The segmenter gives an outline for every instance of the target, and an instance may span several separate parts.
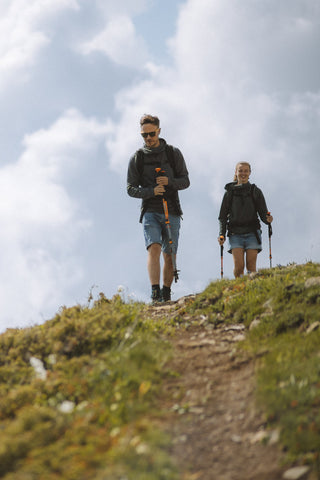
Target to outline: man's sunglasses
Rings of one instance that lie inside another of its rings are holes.
[[[148,136],[153,137],[156,135],[157,131],[158,130],[154,131],[153,131],[145,133],[141,133],[141,135],[143,138],[147,138]]]

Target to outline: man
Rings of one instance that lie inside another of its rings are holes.
[[[182,213],[177,190],[185,189],[190,185],[187,168],[183,157],[179,149],[167,145],[166,141],[159,137],[161,131],[159,118],[151,115],[143,115],[140,121],[141,134],[145,142],[143,148],[137,151],[130,159],[127,178],[127,191],[130,196],[142,199],[140,223],[142,221],[146,248],[148,253],[147,265],[152,291],[151,295],[152,303],[171,300],[171,286],[174,276],[172,253],[175,257],[177,251],[181,217]],[[170,244],[165,218],[163,199],[167,201],[172,240],[172,244]],[[163,253],[164,264],[163,269],[163,288],[160,290],[160,263],[161,249]]]

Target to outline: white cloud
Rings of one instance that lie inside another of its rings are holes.
[[[108,23],[105,29],[91,40],[82,45],[81,50],[84,54],[89,54],[93,52],[102,52],[117,64],[139,69],[143,67],[148,57],[147,48],[143,39],[136,31],[134,24],[131,18],[124,15],[113,17]]]
[[[2,161],[7,163],[0,170],[0,215],[1,322],[24,325],[40,315],[55,312],[62,303],[77,303],[83,289],[95,283],[112,295],[119,283],[136,292],[149,292],[143,240],[138,222],[140,202],[126,196],[125,179],[129,157],[142,143],[139,133],[139,116],[148,112],[160,115],[163,138],[182,149],[190,171],[191,188],[181,193],[184,216],[178,262],[182,279],[174,286],[175,297],[201,290],[210,279],[219,276],[218,246],[216,242],[218,210],[225,183],[232,179],[234,166],[239,159],[249,160],[253,168],[252,180],[263,188],[275,219],[273,243],[274,264],[311,258],[320,260],[319,226],[311,213],[319,209],[318,164],[320,115],[319,68],[318,58],[320,6],[318,0],[302,0],[257,2],[250,0],[191,0],[179,3],[180,13],[176,23],[174,17],[177,5],[172,2],[136,1],[88,0],[12,0],[0,2],[0,92],[6,87],[6,111],[1,112],[6,129],[2,131]],[[24,80],[37,61],[26,94],[13,83]],[[167,32],[173,30],[175,23],[178,29],[169,43],[165,43]],[[224,270],[232,272],[230,255],[226,254]],[[268,263],[266,248],[259,260],[259,265]],[[84,57],[69,46],[81,44]],[[105,113],[110,117],[109,123],[97,118]],[[52,124],[52,118],[62,111],[66,112]],[[23,135],[22,153],[16,153]],[[113,65],[103,60],[103,54],[113,61]],[[141,69],[134,76],[132,67]],[[47,47],[49,55],[40,55]],[[105,144],[110,155],[105,157]]]
[[[293,252],[303,262],[303,252],[320,232],[313,219],[305,216],[306,209],[317,210],[320,202],[315,171],[318,167],[320,118],[319,111],[320,92],[319,88],[320,68],[318,60],[318,49],[320,34],[320,3],[316,0],[293,1],[282,4],[274,0],[268,2],[201,0],[190,0],[181,8],[176,36],[170,40],[172,68],[156,65],[150,66],[148,78],[120,92],[117,97],[117,108],[120,118],[108,143],[113,168],[124,171],[129,157],[134,151],[138,137],[138,121],[141,114],[147,112],[158,114],[162,122],[162,134],[168,141],[180,147],[187,160],[191,175],[191,187],[195,199],[206,191],[211,205],[210,221],[216,222],[224,184],[232,179],[235,162],[243,159],[251,161],[253,168],[252,180],[262,187],[275,218],[275,231],[280,236],[278,240],[280,263],[293,260],[287,247],[289,238],[301,246]],[[296,218],[304,217],[303,231],[297,228]],[[313,249],[314,258],[320,259],[319,245]],[[123,132],[129,132],[126,138],[127,142],[123,145]],[[208,212],[208,205],[198,206]],[[303,243],[303,238],[313,239]]]
[[[35,61],[40,52],[49,44],[50,38],[46,26],[46,21],[53,16],[67,9],[72,9],[74,10],[78,8],[77,0],[9,0],[1,2],[0,9],[0,92],[7,86],[10,81],[21,81]]]
[[[1,231],[0,242],[1,248],[2,302],[1,321],[7,324],[10,317],[19,324],[26,324],[43,310],[47,312],[57,308],[58,302],[67,297],[67,292],[82,278],[83,272],[81,262],[74,250],[81,237],[90,226],[91,221],[79,207],[69,190],[69,185],[77,180],[79,173],[89,178],[92,158],[103,141],[109,126],[98,123],[95,119],[87,119],[75,110],[69,110],[50,127],[33,133],[25,137],[24,144],[25,149],[17,163],[0,168],[0,188],[3,200],[0,205],[0,217]]]
[[[194,161],[203,168],[216,164],[214,157],[227,156],[232,162],[242,155],[251,157],[272,150],[272,145],[266,143],[264,138],[272,122],[291,111],[291,105],[299,98],[302,103],[308,98],[308,111],[317,105],[317,91],[313,98],[308,97],[309,89],[294,84],[295,73],[299,73],[300,66],[291,64],[290,59],[298,54],[297,60],[305,58],[307,52],[313,54],[308,60],[308,68],[303,72],[305,85],[311,79],[318,54],[314,46],[310,52],[308,47],[320,33],[319,16],[313,16],[320,8],[316,1],[292,2],[284,8],[280,8],[276,0],[263,7],[260,3],[244,2],[240,4],[236,1],[226,2],[207,0],[189,0],[181,10],[177,34],[170,42],[174,65],[173,69],[151,66],[149,78],[119,93],[117,97],[117,108],[123,120],[115,128],[119,134],[113,138],[113,142],[122,143],[122,132],[134,129],[136,125],[128,124],[135,118],[137,124],[140,113],[147,111],[158,112],[163,120],[163,132],[175,132],[176,141],[181,142],[194,154]],[[283,93],[281,78],[277,78],[277,72],[283,72],[288,66],[292,70],[288,71],[287,88]],[[112,143],[113,165],[123,161],[122,149],[117,161],[115,143]],[[283,58],[287,58],[288,48],[291,44],[296,50],[290,54],[287,64],[283,66]],[[272,65],[262,53],[273,59]],[[299,46],[304,39],[304,50]],[[299,117],[298,122],[309,121]],[[212,159],[208,161],[208,151]]]
[[[139,14],[144,11],[149,7],[153,8],[151,7],[155,0],[123,0],[119,1],[109,0],[96,0],[95,2],[101,14],[106,18],[111,18],[115,16],[124,15],[135,15]]]

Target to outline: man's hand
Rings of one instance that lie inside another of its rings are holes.
[[[165,193],[165,189],[163,185],[159,184],[161,185],[157,185],[154,189],[154,194],[155,196],[162,195]]]
[[[266,216],[266,219],[268,223],[272,223],[273,219],[272,215],[268,212]]]
[[[157,177],[156,178],[156,183],[159,185],[164,185],[162,186],[168,185],[168,177],[164,176],[159,176]]]
[[[155,196],[164,194],[166,190],[165,190],[164,186],[168,185],[168,177],[164,176],[158,176],[157,178],[156,176],[156,181],[157,185],[154,189],[154,194]]]

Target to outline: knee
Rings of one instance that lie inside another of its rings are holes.
[[[160,257],[161,251],[161,245],[157,243],[153,243],[155,244],[151,244],[148,248],[148,255],[151,257],[156,258]]]
[[[244,261],[243,263],[242,259],[235,259],[234,264],[234,275],[235,277],[239,277],[243,275],[244,273]]]
[[[172,255],[170,254],[165,253],[163,254],[164,262],[167,263],[172,264]]]
[[[256,271],[256,267],[257,255],[258,252],[252,251],[252,253],[250,253],[250,256],[247,252],[246,263],[246,265],[247,271],[254,272]]]
[[[244,271],[244,259],[240,256],[236,257],[234,257],[234,276],[237,277],[243,275]]]
[[[173,270],[173,263],[171,255],[167,255],[169,256],[164,256],[164,268],[170,271]]]
[[[251,264],[250,262],[246,264],[246,268],[248,272],[248,273],[255,272],[256,272],[256,264],[252,263]]]
[[[244,273],[244,268],[236,267],[234,269],[234,275],[236,278],[242,276]]]

